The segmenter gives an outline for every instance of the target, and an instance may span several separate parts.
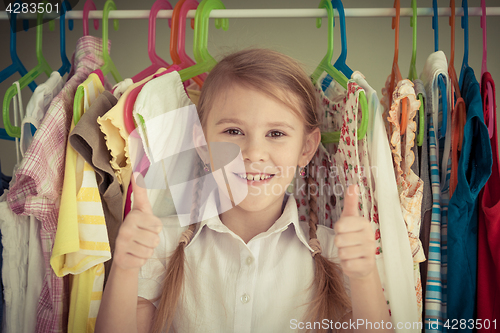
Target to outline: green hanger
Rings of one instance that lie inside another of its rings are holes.
[[[209,72],[218,62],[209,54],[207,46],[208,42],[209,16],[211,11],[215,9],[225,9],[224,4],[219,0],[203,0],[197,7],[195,18],[195,27],[193,45],[194,56],[197,64],[182,70],[178,72],[183,82],[203,73]],[[217,29],[222,28],[226,32],[228,29],[228,18],[224,19],[216,19],[215,24]]]
[[[102,25],[103,39],[103,53],[104,65],[100,68],[104,76],[111,72],[112,75],[116,82],[117,83],[122,81],[122,79],[115,66],[115,65],[108,52],[108,22],[109,12],[112,10],[116,10],[117,8],[113,0],[107,0],[104,6],[103,15]],[[119,25],[118,20],[114,18],[114,29],[118,31]]]
[[[417,40],[417,5],[416,0],[411,0],[411,6],[413,10],[413,15],[410,19],[410,24],[413,29],[413,39],[412,56],[410,65],[410,69],[409,73],[408,78],[412,81],[418,78],[416,67]],[[417,145],[422,146],[423,142],[425,122],[424,100],[422,94],[418,94],[418,100],[420,101],[419,118],[419,131],[417,137]]]
[[[326,8],[328,15],[328,42],[327,53],[311,76],[313,84],[317,82],[322,73],[326,71],[331,76],[346,89],[348,80],[345,75],[336,69],[332,64],[334,45],[333,46],[334,38],[334,14],[332,5],[330,0],[322,0],[319,5],[319,8]],[[317,17],[316,24],[317,28],[320,28],[322,24],[322,19]]]
[[[313,84],[317,82],[322,73],[326,71],[328,74],[346,89],[347,87],[348,80],[345,75],[336,69],[332,64],[333,53],[334,45],[333,47],[334,29],[334,11],[330,0],[322,0],[319,5],[319,8],[326,8],[328,15],[328,44],[327,53],[311,76]],[[358,140],[363,139],[367,131],[368,123],[368,104],[364,91],[360,91],[359,96],[359,101],[362,112],[362,118],[361,123],[358,129]],[[340,139],[340,132],[323,132],[321,135],[321,141],[323,144],[332,143],[338,143]],[[321,18],[317,18],[316,25],[320,29],[322,20]]]
[[[53,71],[45,59],[42,53],[43,18],[43,12],[37,14],[36,47],[36,56],[39,64],[25,75],[18,81],[21,89],[23,89],[36,79],[40,74],[45,73],[48,78]],[[20,127],[14,126],[11,125],[9,107],[11,101],[17,93],[17,89],[15,85],[8,88],[4,96],[3,105],[3,119],[6,132],[10,136],[20,138],[21,131]]]

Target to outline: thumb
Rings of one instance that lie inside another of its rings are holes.
[[[153,214],[151,205],[148,198],[144,180],[143,176],[139,172],[135,172],[131,178],[133,194],[133,205],[132,209],[141,211],[141,212],[149,214]]]
[[[359,216],[358,205],[359,205],[358,198],[359,193],[359,189],[358,185],[350,185],[347,189],[344,194],[344,205],[343,210],[341,215],[342,217],[351,216]]]

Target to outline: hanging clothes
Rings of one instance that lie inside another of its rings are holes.
[[[12,185],[7,197],[8,205],[16,215],[27,215],[31,214],[41,221],[40,235],[43,249],[46,271],[37,311],[37,332],[45,332],[62,331],[67,326],[68,310],[68,279],[57,277],[50,265],[50,257],[55,237],[57,225],[58,207],[63,180],[63,171],[67,137],[70,128],[73,100],[77,88],[88,76],[91,72],[104,64],[102,57],[102,42],[100,38],[85,36],[78,39],[73,63],[74,73],[64,86],[62,90],[51,103],[40,127],[37,131],[29,148],[16,173],[16,182]]]
[[[500,193],[497,188],[500,183],[500,169],[498,139],[495,94],[495,85],[490,73],[486,72],[482,75],[481,86],[481,90],[483,105],[483,111],[485,117],[490,113],[488,99],[493,98],[493,119],[489,119],[493,124],[493,135],[490,141],[492,152],[492,170],[491,175],[480,194],[479,199],[478,240],[477,313],[477,319],[483,321],[483,327],[477,332],[492,332],[484,325],[489,322],[490,328],[493,328],[493,320],[500,318],[500,286],[498,282],[500,279],[500,249],[498,240],[500,239]],[[488,82],[492,88],[493,96],[488,95],[487,88]]]
[[[491,174],[492,162],[492,153],[488,130],[484,122],[482,105],[479,85],[471,68],[467,66],[464,70],[463,82],[461,93],[466,104],[467,118],[464,128],[464,139],[462,145],[462,149],[458,163],[457,186],[449,203],[448,246],[448,318],[469,320],[475,318],[477,278],[477,260],[478,196]],[[472,332],[472,328],[468,325],[462,332]]]
[[[441,270],[442,258],[442,215],[445,207],[441,197],[441,190],[446,183],[446,175],[451,169],[451,164],[444,162],[443,152],[447,151],[446,161],[448,161],[450,146],[450,141],[443,142],[444,135],[441,131],[444,116],[450,116],[450,88],[448,72],[448,66],[445,54],[441,50],[431,54],[427,59],[421,76],[426,92],[426,102],[430,114],[428,118],[429,122],[429,148],[433,202],[429,241],[429,256],[427,266],[427,273],[425,303],[425,332],[441,332],[443,323],[442,303],[443,299],[443,287]],[[445,83],[445,94],[441,96],[438,85],[441,76]],[[446,134],[451,132],[451,121],[447,121]],[[444,105],[447,105],[447,115],[443,114]],[[444,172],[440,173],[441,167],[445,168]]]
[[[74,149],[71,145],[67,145],[66,152],[65,171],[58,220],[57,230],[50,262],[53,269],[57,276],[61,277],[70,274],[70,299],[68,319],[68,332],[73,332],[85,327],[89,331],[93,331],[102,295],[104,278],[104,262],[110,259],[111,255],[102,205],[99,193],[94,170]],[[97,74],[91,73],[86,81],[80,85],[84,90],[81,108],[84,113],[100,94],[105,90],[100,78]],[[74,121],[71,121],[71,130],[75,128]]]
[[[417,309],[420,322],[422,319],[422,290],[421,285],[419,263],[426,260],[419,237],[421,218],[421,209],[423,194],[423,181],[411,170],[415,157],[412,150],[414,143],[416,125],[414,118],[420,106],[420,102],[416,98],[412,82],[408,80],[403,80],[399,81],[393,93],[393,97],[392,104],[389,109],[388,100],[390,77],[389,75],[383,94],[382,104],[385,107],[384,118],[388,120],[388,132],[389,140],[392,152],[401,207],[406,224],[413,258],[414,283],[417,301]],[[407,118],[407,126],[405,135],[401,139],[400,118],[402,103],[408,103]]]
[[[99,95],[86,112],[83,114],[78,123],[69,135],[69,142],[74,149],[95,171],[98,188],[102,203],[111,254],[113,256],[115,242],[122,219],[122,193],[120,185],[113,170],[110,165],[111,156],[107,148],[104,137],[98,126],[96,126],[98,117],[103,115],[111,109],[117,103],[117,99],[108,91],[105,91]],[[105,269],[104,286],[112,264],[112,258],[104,263]]]
[[[27,280],[29,227],[29,216],[18,216],[12,212],[5,201],[9,191],[7,189],[4,194],[0,197],[0,227],[2,235],[2,278],[5,307],[5,316],[4,320],[5,324],[2,331],[7,333],[24,332],[24,308],[26,301]]]
[[[133,114],[135,121],[138,125],[137,130],[144,149],[146,161],[141,161],[144,165],[139,169],[143,170],[149,166],[149,161],[157,161],[162,158],[172,157],[165,153],[166,148],[154,141],[152,142],[147,138],[161,137],[161,133],[169,130],[174,131],[176,126],[176,122],[172,123],[169,118],[164,116],[169,112],[185,109],[187,113],[190,106],[194,107],[193,103],[186,93],[186,90],[177,71],[181,68],[177,65],[173,65],[164,73],[159,76],[155,75],[149,82],[144,85],[137,97],[134,107]],[[174,204],[167,180],[167,173],[163,169],[158,171],[165,183],[161,188],[151,188],[147,190],[150,203],[154,214],[158,217],[162,217],[176,214],[176,210]],[[165,90],[170,92],[168,99],[164,99],[163,95]]]
[[[118,83],[113,86],[112,93],[116,99],[119,99],[128,88],[134,83],[132,79],[131,78],[127,78],[122,81]]]
[[[373,195],[371,170],[368,157],[368,146],[366,137],[361,140],[357,138],[358,119],[362,116],[359,107],[359,93],[362,89],[352,80],[348,82],[347,90],[340,86],[336,81],[332,80],[323,92],[322,86],[327,75],[325,71],[318,80],[315,87],[318,101],[318,116],[322,124],[320,128],[322,132],[341,131],[339,143],[331,143],[324,146],[320,143],[317,151],[310,163],[309,175],[318,185],[318,224],[333,228],[334,223],[339,219],[342,212],[344,191],[350,184],[358,184],[360,191],[358,208],[360,216],[366,217],[370,222],[376,238],[376,260],[378,272],[384,291],[384,296],[388,299],[385,288],[386,282],[382,248],[381,243],[378,211]],[[294,181],[298,185],[294,190],[296,198],[299,216],[299,221],[306,221],[310,211],[305,181],[301,176]],[[388,302],[388,309],[389,313],[392,305]]]
[[[197,106],[198,106],[199,101],[201,94],[201,89],[199,85],[193,81],[190,85],[187,86],[186,90],[189,97],[193,103]]]
[[[148,78],[130,85],[118,100],[118,102],[107,112],[104,115],[97,118],[97,122],[105,138],[106,145],[111,155],[110,164],[122,189],[122,207],[124,207],[132,173],[132,168],[130,162],[128,143],[128,139],[129,133],[125,130],[124,115],[124,108],[125,100],[133,89],[138,86],[145,83],[153,77],[149,76]],[[160,68],[157,73],[163,72],[166,68]]]
[[[33,129],[35,130],[39,128],[52,100],[54,99],[64,86],[64,81],[58,71],[53,71],[46,82],[38,86],[33,93],[26,107],[26,116],[22,119],[20,140],[21,144],[21,153],[23,157],[33,139]]]
[[[428,107],[425,102],[427,98],[423,83],[419,78],[413,81],[416,97],[418,97],[420,93],[422,97],[422,104],[421,108],[424,113],[424,123],[420,125],[419,116],[420,111],[417,111],[415,119],[417,126],[416,134],[418,134],[420,126],[423,126],[424,136],[423,134],[422,147],[415,144],[412,149],[415,159],[412,169],[415,173],[423,182],[423,195],[421,209],[421,227],[419,236],[424,252],[425,258],[429,258],[429,245],[431,218],[431,213],[433,201],[431,188],[429,155],[428,150]],[[426,290],[427,270],[428,260],[419,264],[422,286],[422,295],[425,299]],[[422,302],[422,313],[425,314],[425,301]]]
[[[393,322],[414,322],[418,321],[416,296],[413,279],[413,261],[406,227],[400,206],[398,192],[387,134],[382,115],[383,110],[376,92],[367,82],[360,72],[355,71],[352,76],[356,83],[364,89],[367,95],[369,120],[367,132],[368,151],[370,167],[377,172],[372,173],[374,185],[373,195],[378,207],[380,231],[380,237],[383,243],[384,255],[384,266],[387,283],[385,288],[391,307],[391,315]],[[401,329],[396,328],[397,332],[408,332],[413,330]]]

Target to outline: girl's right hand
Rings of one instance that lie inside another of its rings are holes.
[[[124,270],[140,269],[153,254],[156,247],[160,241],[159,233],[161,232],[162,228],[161,220],[153,214],[152,208],[147,196],[147,191],[145,187],[143,179],[139,172],[131,176],[131,181],[133,188],[133,205],[132,209],[123,222],[119,230],[115,245],[113,264]],[[136,177],[140,185],[137,184]]]

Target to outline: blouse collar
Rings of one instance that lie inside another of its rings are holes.
[[[264,238],[276,233],[280,233],[287,229],[291,223],[293,224],[295,233],[301,242],[312,252],[315,252],[308,243],[308,239],[305,234],[304,231],[300,225],[298,218],[298,211],[295,197],[293,193],[286,193],[284,200],[286,203],[283,212],[276,222],[266,231],[255,236],[250,242],[259,239]],[[220,232],[230,233],[236,238],[242,239],[223,224],[218,214],[216,216],[206,219],[200,223],[190,243],[186,246],[186,250],[193,242],[195,242],[205,226],[215,231]]]

